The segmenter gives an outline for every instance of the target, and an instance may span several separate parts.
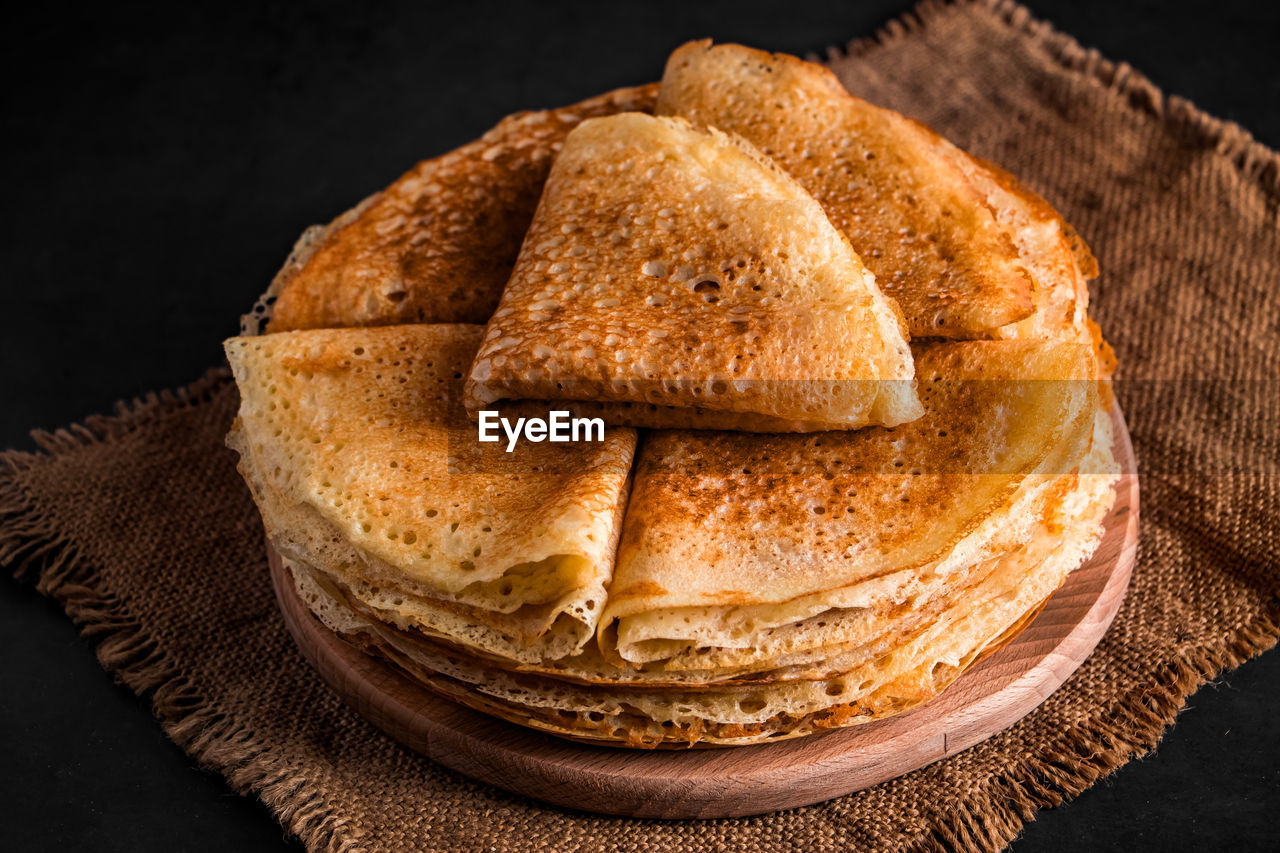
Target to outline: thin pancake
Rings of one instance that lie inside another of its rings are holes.
[[[460,380],[480,340],[480,327],[443,325],[293,332],[228,340],[226,348],[243,400],[229,444],[241,453],[241,470],[253,489],[273,544],[284,554],[325,568],[368,599],[454,637],[503,654],[541,659],[572,653],[591,636],[612,570],[618,524],[624,504],[635,433],[625,429],[607,430],[604,440],[567,452],[560,446],[529,444],[515,455],[475,444],[475,429],[458,402]]]
[[[891,431],[875,429],[796,436],[664,431],[648,435],[640,451],[608,605],[601,621],[601,647],[634,662],[677,657],[690,648],[757,649],[760,630],[798,624],[832,607],[865,606],[866,597],[904,576],[916,583],[930,573],[946,575],[987,558],[1010,536],[1021,542],[1057,478],[1076,470],[1089,447],[1098,406],[1093,353],[1083,345],[1012,341],[934,344],[917,349],[925,417]],[[828,645],[832,640],[817,633],[814,641]]]
[[[714,411],[724,425],[746,430],[852,428],[870,423],[891,426],[919,416],[910,355],[895,308],[821,209],[793,180],[747,144],[714,130],[697,130],[681,120],[631,113],[583,122],[568,138],[554,165],[510,282],[490,323],[466,387],[466,407],[473,412],[503,400],[578,400],[599,404],[609,422],[672,427],[672,410]]]
[[[996,329],[1032,315],[1032,281],[1010,233],[964,167],[971,159],[925,126],[850,95],[828,69],[787,55],[701,41],[686,44],[670,55],[656,109],[659,115],[677,115],[742,135],[776,160],[816,197],[875,274],[882,289],[900,303],[913,337],[990,338]]]

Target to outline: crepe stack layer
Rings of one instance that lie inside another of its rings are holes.
[[[584,742],[643,747],[738,745],[794,737],[881,718],[929,701],[981,657],[1013,638],[1098,543],[1115,484],[1105,346],[1086,318],[1089,252],[1047,203],[915,123],[847,95],[824,70],[793,58],[697,42],[674,53],[663,84],[508,120],[480,141],[415,169],[374,200],[303,240],[267,296],[270,334],[232,339],[226,346],[244,401],[231,438],[268,530],[303,598],[325,625],[437,693],[500,718]],[[468,407],[545,412],[550,402],[646,429],[609,426],[604,442],[481,446]],[[429,325],[461,317],[481,325]]]
[[[459,401],[460,378],[474,356],[482,328],[463,325],[429,325],[282,333],[227,341],[226,349],[243,401],[228,443],[241,454],[240,470],[252,488],[274,548],[340,584],[370,606],[391,611],[432,634],[496,654],[538,660],[568,655],[592,638],[611,572],[635,439],[632,429],[609,430],[604,440],[570,456],[553,444],[530,445],[516,458],[495,449],[482,453]]]
[[[516,264],[466,384],[466,407],[474,412],[501,400],[585,401],[612,423],[654,427],[693,426],[763,431],[799,431],[897,424],[919,417],[910,353],[895,304],[885,298],[843,235],[832,226],[821,206],[790,177],[746,142],[713,129],[697,130],[682,120],[629,113],[586,121],[569,134],[553,167]]]

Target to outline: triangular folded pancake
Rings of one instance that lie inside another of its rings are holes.
[[[647,436],[638,455],[634,483],[608,603],[600,624],[602,649],[632,663],[663,661],[675,666],[735,665],[738,650],[756,659],[842,642],[845,623],[822,613],[872,606],[887,597],[898,602],[935,582],[945,587],[948,577],[1024,545],[1062,477],[1076,473],[1091,444],[1099,409],[1094,358],[1088,347],[1072,343],[974,342],[927,345],[916,349],[925,417],[891,431],[871,430],[803,436],[664,431]]]
[[[913,337],[996,338],[1000,328],[1031,316],[1035,308],[1033,276],[1024,259],[1025,227],[1042,224],[1018,220],[1025,201],[980,164],[923,125],[850,95],[828,69],[787,55],[701,41],[686,44],[670,55],[656,107],[658,115],[675,115],[741,135],[773,158],[819,200],[835,225],[846,234],[886,294],[899,301]],[[1062,238],[1055,213],[1052,224],[1053,236]]]
[[[259,313],[270,313],[269,331],[416,323],[485,323],[498,302],[531,219],[556,150],[570,130],[585,118],[652,108],[655,85],[613,91],[564,108],[518,113],[504,120],[480,138],[442,156],[423,161],[386,188],[327,226],[308,229],[274,282]]]
[[[472,413],[501,401],[585,401],[612,423],[659,427],[689,425],[762,431],[804,431],[898,424],[918,416],[911,357],[897,311],[816,202],[797,183],[746,143],[715,130],[697,130],[682,120],[628,113],[584,122],[570,133],[554,165],[513,273],[472,367],[466,389],[466,406]]]
[[[252,488],[273,546],[287,558],[308,564],[396,622],[461,645],[516,659],[543,661],[575,652],[592,636],[611,573],[635,439],[632,429],[607,429],[604,441],[572,447],[528,443],[510,455],[497,445],[480,445],[459,399],[461,379],[483,334],[479,326],[440,325],[292,332],[228,340],[225,348],[243,398],[238,419],[227,442],[241,454],[240,469]]]

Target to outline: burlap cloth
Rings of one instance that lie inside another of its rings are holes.
[[[7,453],[0,463],[0,559],[36,580],[98,644],[101,663],[129,687],[149,698],[168,735],[200,763],[221,772],[234,790],[258,796],[312,849],[681,850],[704,846],[740,851],[1002,847],[1039,808],[1058,804],[1154,745],[1191,692],[1221,671],[1273,646],[1280,631],[1275,530],[1280,519],[1277,424],[1280,407],[1280,158],[1240,130],[1159,93],[1147,80],[1035,22],[1016,4],[930,5],[828,59],[853,91],[918,117],[970,150],[1008,167],[1059,207],[1093,245],[1105,274],[1094,284],[1095,314],[1114,343],[1123,367],[1118,390],[1138,452],[1143,500],[1141,555],[1125,605],[1097,651],[1066,684],[1021,723],[975,748],[895,781],[817,806],[757,818],[698,822],[637,821],[566,812],[478,785],[401,748],[338,701],[299,656],[277,613],[267,574],[260,523],[223,440],[238,399],[221,371],[177,393],[158,394],[65,430],[37,436],[43,453]]]

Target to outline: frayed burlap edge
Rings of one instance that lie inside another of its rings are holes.
[[[8,451],[0,455],[0,562],[14,567],[15,577],[36,577],[36,590],[57,600],[85,636],[93,640],[102,666],[136,694],[149,700],[167,735],[203,767],[222,774],[236,793],[257,795],[308,848],[355,853],[363,848],[333,807],[241,724],[211,708],[159,650],[159,646],[125,604],[103,585],[98,568],[80,559],[75,545],[55,528],[23,492],[17,474],[47,456],[55,456],[132,431],[149,420],[181,408],[206,402],[227,383],[230,374],[221,367],[186,387],[119,403],[113,416],[100,415],[56,432],[33,431],[38,452]],[[911,845],[916,850],[1000,849],[1013,840],[1038,809],[1060,805],[1156,745],[1192,693],[1222,673],[1275,646],[1280,634],[1280,608],[1273,600],[1267,610],[1239,628],[1234,636],[1170,662],[1153,674],[1151,690],[1127,698],[1001,772],[958,803]],[[1177,137],[1208,142],[1246,176],[1273,194],[1280,194],[1280,154],[1259,143],[1241,126],[1206,114],[1185,99],[1165,96],[1153,83],[1125,63],[1114,63],[1034,17],[1028,9],[1011,0],[925,0],[871,36],[829,49],[828,57],[855,56],[923,29],[954,6],[979,6],[1024,35],[1064,68],[1085,75],[1125,96],[1132,106],[1162,119]]]
[[[20,472],[46,459],[119,437],[158,417],[207,402],[231,380],[228,369],[216,368],[186,387],[117,403],[115,415],[95,415],[78,424],[54,432],[32,431],[38,450],[0,452],[0,563],[11,567],[17,579],[35,579],[37,591],[58,601],[84,636],[94,642],[98,661],[116,680],[150,703],[167,736],[204,768],[220,773],[236,793],[257,795],[276,815],[281,824],[308,847],[354,853],[361,849],[354,839],[343,837],[339,810],[310,789],[304,777],[272,756],[270,748],[237,721],[213,708],[171,662],[137,616],[105,583],[97,566],[82,558],[75,543],[61,533],[22,490]]]

